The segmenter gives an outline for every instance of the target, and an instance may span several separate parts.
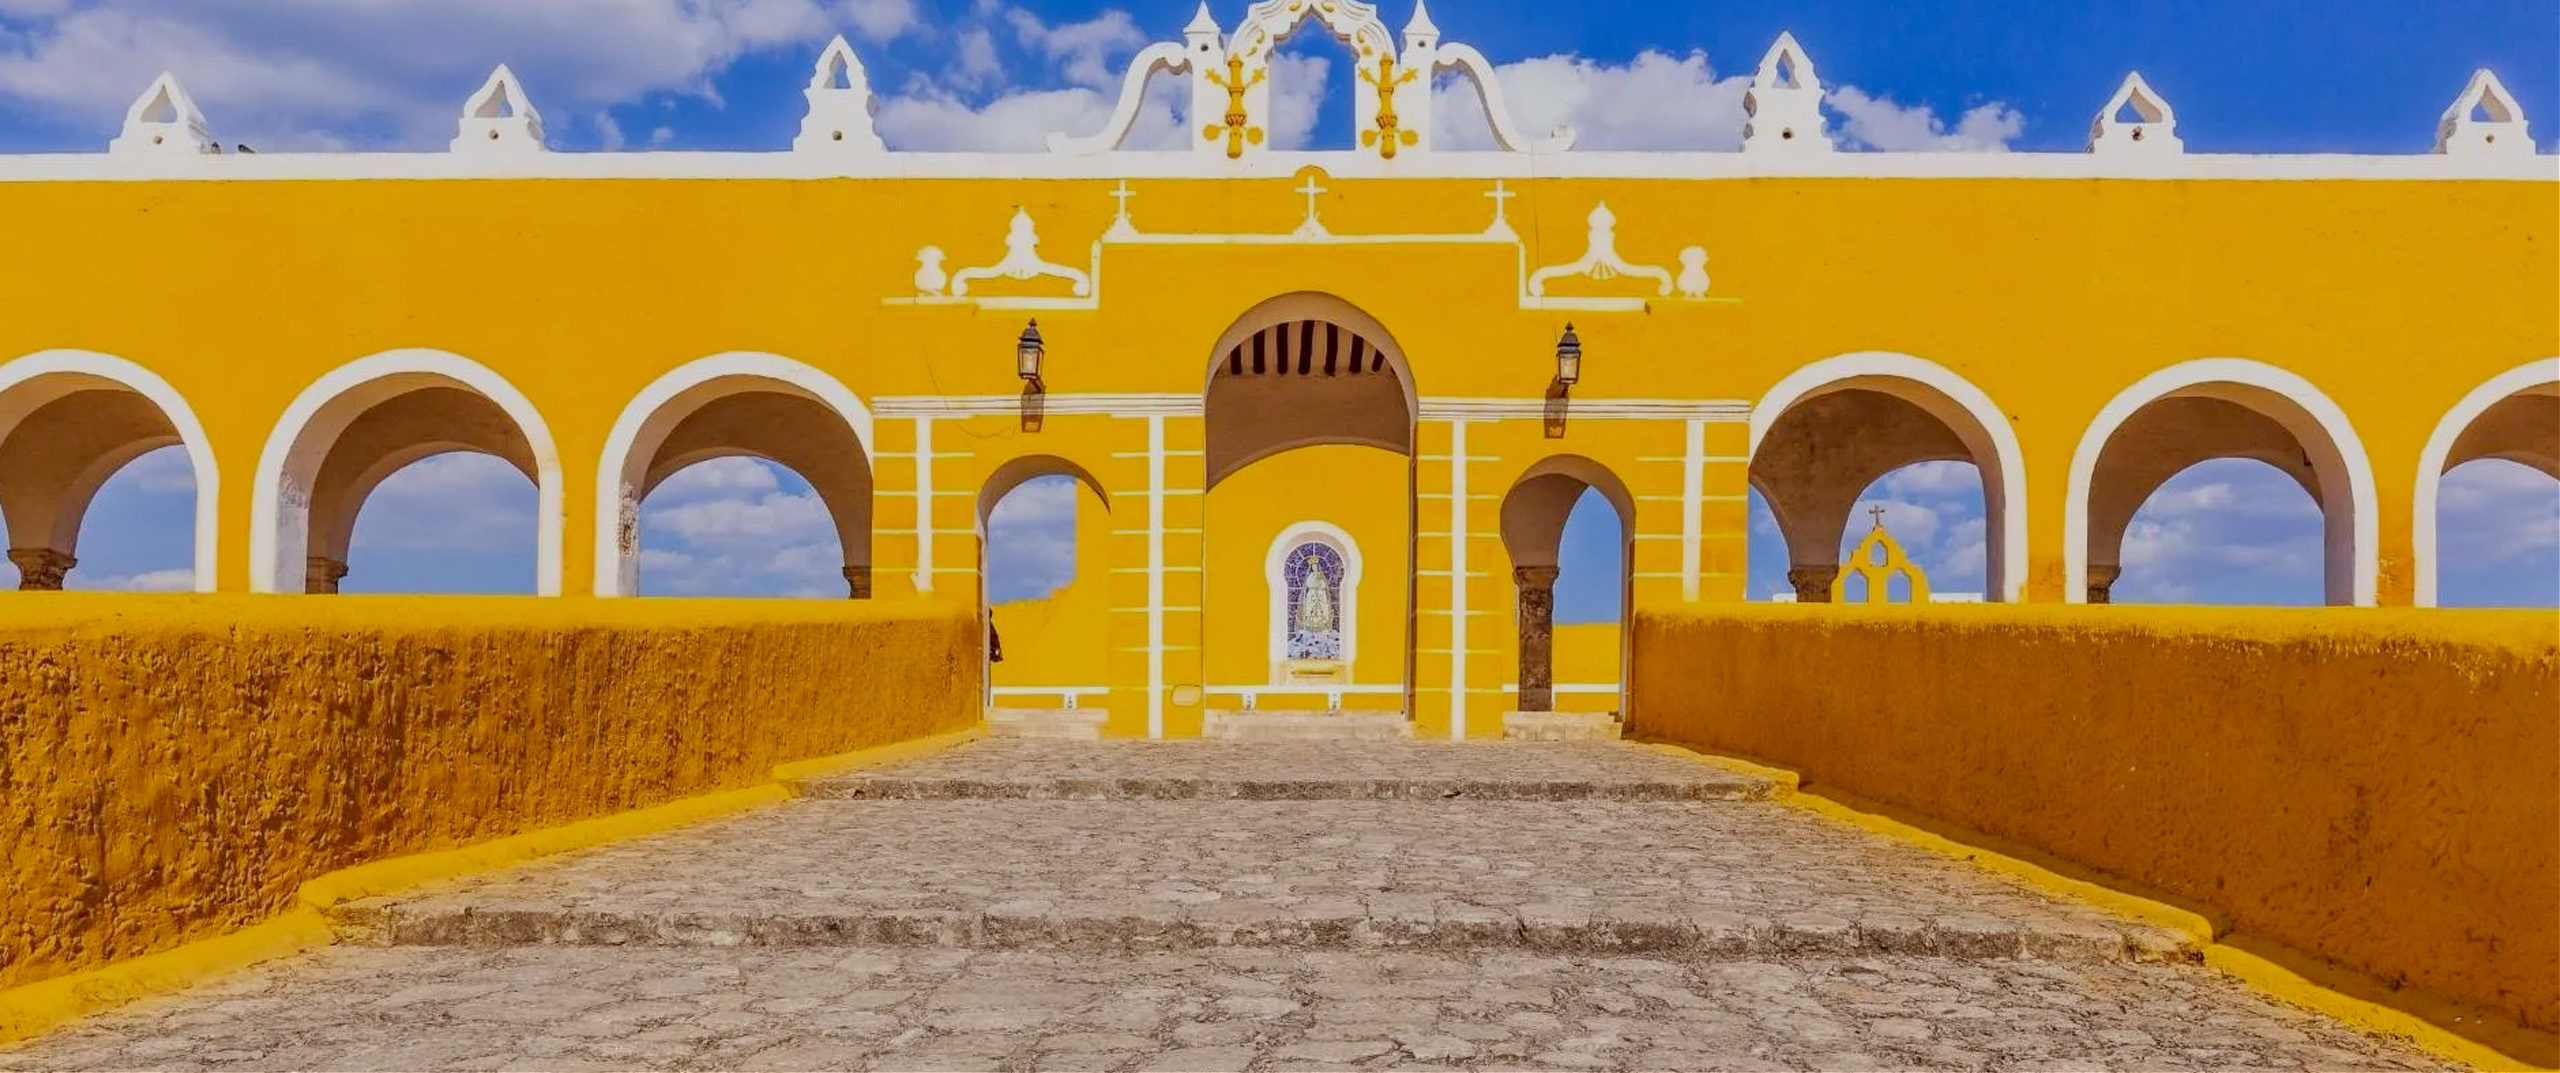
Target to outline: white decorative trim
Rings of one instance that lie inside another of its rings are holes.
[[[1578,276],[1601,282],[1623,276],[1655,280],[1658,285],[1657,295],[1668,297],[1675,287],[1670,271],[1660,267],[1629,264],[1617,251],[1615,243],[1616,218],[1603,201],[1598,204],[1587,217],[1586,249],[1580,258],[1568,263],[1542,268],[1530,273],[1525,287],[1528,297],[1544,298],[1546,282],[1553,279]]]
[[[2098,460],[2114,433],[2143,407],[2167,397],[2215,397],[2248,407],[2286,427],[2313,462],[2322,486],[2321,505],[2324,517],[2326,588],[2330,605],[2374,606],[2377,592],[2379,520],[2376,484],[2365,448],[2344,411],[2302,376],[2271,365],[2243,359],[2216,358],[2187,361],[2152,373],[2119,393],[2101,409],[2084,433],[2074,453],[2065,502],[2065,601],[2086,602],[2090,543],[2088,507]],[[2266,405],[2270,396],[2290,404],[2294,412]]]
[[[1508,152],[1548,155],[1570,151],[1579,136],[1570,125],[1562,125],[1545,138],[1532,138],[1519,129],[1499,81],[1496,69],[1475,47],[1457,43],[1445,43],[1434,46],[1436,56],[1431,66],[1435,71],[1456,68],[1475,88],[1487,122],[1498,146]],[[1419,65],[1408,59],[1407,67],[1420,69]],[[1426,132],[1424,145],[1428,147],[1430,135]]]
[[[1978,466],[1988,457],[1994,466],[1982,475],[1987,514],[1999,517],[1999,524],[1986,530],[1986,587],[2005,603],[2021,601],[2028,570],[2028,488],[2023,451],[2004,411],[1981,389],[1944,366],[1910,355],[1886,352],[1864,352],[1838,356],[1805,366],[1774,385],[1750,414],[1750,450],[1755,458],[1770,428],[1794,404],[1830,392],[1854,388],[1877,391],[1914,405],[1936,417],[1965,444]]]
[[[863,64],[841,35],[837,35],[821,53],[811,80],[804,92],[808,106],[793,146],[794,152],[843,154],[860,157],[878,157],[887,151],[873,124],[878,102],[870,87]]]
[[[678,424],[709,402],[741,390],[787,390],[829,407],[848,423],[868,461],[874,460],[874,415],[861,399],[834,377],[810,365],[770,353],[730,352],[693,360],[656,378],[624,406],[611,430],[599,460],[596,485],[594,593],[601,598],[637,595],[639,546],[637,532],[641,485],[660,446]]]
[[[2533,157],[2534,147],[2522,107],[2491,70],[2477,69],[2464,90],[2441,117],[2433,152],[2445,155],[2475,157]],[[2474,108],[2482,112],[2486,119],[2472,119]]]
[[[1148,415],[1147,632],[1147,723],[1149,739],[1162,739],[1165,734],[1165,694],[1168,687],[1164,662],[1167,611],[1165,593],[1167,566],[1165,547],[1167,471],[1165,415]]]
[[[962,269],[948,277],[949,298],[966,299],[970,282],[1003,278],[1020,281],[1051,276],[1068,281],[1073,296],[1082,299],[1095,298],[1093,278],[1086,271],[1046,261],[1037,253],[1040,241],[1034,222],[1026,210],[1018,206],[1008,225],[1005,256],[993,265]],[[917,283],[920,289],[927,288],[939,268],[942,255],[940,248],[928,246],[919,251]],[[925,298],[943,298],[937,290],[925,290]],[[1094,251],[1095,268],[1098,273],[1100,250],[1098,242]]]
[[[912,460],[916,477],[915,501],[916,525],[914,538],[917,544],[916,567],[910,581],[920,594],[932,594],[937,531],[934,522],[933,462],[935,457],[932,440],[933,417],[919,416],[914,419],[916,451]]]
[[[346,427],[374,405],[423,386],[454,386],[473,391],[501,409],[523,433],[535,463],[538,493],[536,582],[539,596],[559,596],[562,591],[562,558],[565,523],[563,479],[558,452],[546,422],[530,399],[494,370],[457,354],[431,349],[403,349],[374,354],[325,373],[294,399],[272,430],[261,453],[252,491],[250,544],[250,590],[257,593],[303,592],[309,538],[308,497],[312,481]]]
[[[1681,501],[1682,513],[1682,550],[1681,580],[1684,602],[1696,603],[1699,599],[1702,562],[1705,448],[1705,419],[1693,418],[1685,423]],[[1628,525],[1632,530],[1632,519],[1628,519]]]
[[[120,135],[108,145],[109,155],[140,155],[190,157],[220,153],[220,145],[211,138],[203,113],[173,74],[164,71],[128,109]]]
[[[1712,399],[1620,399],[1576,397],[1565,402],[1567,414],[1574,419],[1601,420],[1700,420],[1718,423],[1733,423],[1751,420],[1752,404],[1744,400]],[[1426,396],[1420,400],[1420,416],[1425,419],[1536,420],[1548,417],[1550,403],[1542,398],[1505,398]]]
[[[1469,542],[1468,507],[1470,474],[1468,470],[1467,419],[1450,419],[1451,484],[1449,534],[1450,546],[1451,674],[1450,691],[1452,740],[1466,739],[1466,700],[1469,603],[1467,580],[1469,573]]]
[[[1287,552],[1303,544],[1315,541],[1329,545],[1344,558],[1344,576],[1340,581],[1341,600],[1336,612],[1342,622],[1343,684],[1324,686],[1322,690],[1341,690],[1356,678],[1355,663],[1358,653],[1358,587],[1365,568],[1358,545],[1348,532],[1330,523],[1306,519],[1283,528],[1265,553],[1266,600],[1269,605],[1267,664],[1274,686],[1285,685],[1280,676],[1287,659],[1288,624],[1285,572]]]
[[[543,152],[546,148],[540,115],[523,91],[520,82],[507,66],[501,63],[466,104],[459,122],[459,132],[450,147],[457,154],[523,154]]]
[[[2087,151],[2098,154],[2125,155],[2129,154],[2168,155],[2184,153],[2183,143],[2176,133],[2177,120],[2170,104],[2153,90],[2138,72],[2131,72],[2093,120]],[[2117,117],[2128,106],[2140,118],[2127,122]]]
[[[35,380],[47,377],[65,377],[69,384],[83,386],[83,380],[102,380],[140,395],[152,403],[172,425],[188,455],[195,486],[193,558],[193,589],[205,593],[216,591],[219,552],[221,475],[209,437],[183,395],[164,379],[129,360],[93,351],[60,349],[37,352],[0,364],[0,400]],[[5,440],[16,424],[36,408],[58,396],[47,392],[25,405],[0,401],[0,440]]]
[[[1746,123],[1743,146],[1745,154],[1820,155],[1830,153],[1834,147],[1824,129],[1823,88],[1813,63],[1790,32],[1782,32],[1757,68],[1745,95]]]
[[[1204,413],[1204,399],[1198,394],[1166,393],[1061,393],[1036,395],[1038,411],[1047,417],[1091,415],[1123,417],[1165,416],[1198,417]],[[1018,416],[1027,404],[1021,395],[985,395],[981,396],[884,396],[873,400],[873,412],[881,418],[999,416]]]
[[[2509,398],[2525,393],[2560,394],[2560,357],[2531,362],[2501,374],[2467,393],[2436,425],[2419,457],[2413,509],[2412,553],[2415,587],[2414,604],[2421,607],[2438,607],[2440,567],[2438,518],[2441,486],[2455,442],[2489,408]]]

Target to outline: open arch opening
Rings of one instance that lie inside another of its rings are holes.
[[[1205,654],[1211,695],[1241,696],[1247,706],[1345,707],[1408,712],[1413,653],[1414,445],[1417,399],[1408,365],[1390,333],[1368,315],[1336,297],[1302,292],[1267,301],[1238,320],[1215,345],[1204,400],[1204,608],[1207,637],[1264,637],[1264,644],[1214,647]]]
[[[1882,481],[1900,479],[1918,482],[1961,475],[1946,463],[1969,465],[1976,477],[1981,501],[1982,585],[1985,599],[2013,602],[2021,597],[2026,569],[2024,456],[2005,415],[1982,391],[1939,365],[1904,355],[1866,352],[1817,362],[1782,380],[1752,412],[1749,482],[1787,551],[1786,589],[1803,602],[1829,602],[1849,533],[1865,534],[1854,513]]]
[[[7,556],[22,590],[52,590],[91,581],[108,587],[213,591],[217,534],[218,473],[207,437],[188,404],[166,381],[127,360],[85,351],[46,351],[0,365],[0,521],[6,521]],[[162,461],[150,467],[157,480],[191,485],[195,501],[185,513],[192,531],[179,561],[111,572],[96,569],[74,581],[84,525],[102,488],[147,456]],[[175,447],[181,457],[156,454]]]
[[[870,459],[871,417],[865,405],[838,381],[811,366],[769,354],[730,353],[702,359],[676,369],[649,385],[625,408],[609,437],[599,470],[597,518],[615,520],[597,532],[596,591],[604,597],[639,593],[643,534],[641,504],[674,475],[700,463],[726,459],[756,459],[785,468],[814,495],[837,539],[846,595],[863,600],[871,595],[871,521],[873,480]]]
[[[1607,711],[1624,713],[1630,656],[1635,500],[1616,473],[1582,456],[1556,456],[1532,466],[1505,496],[1501,509],[1501,536],[1512,565],[1517,650],[1517,711],[1579,710],[1603,702]]]
[[[2413,518],[2413,561],[2418,606],[2549,606],[2559,601],[2560,571],[2552,569],[2554,546],[2560,539],[2560,414],[2560,357],[2519,366],[2471,391],[2439,421],[2419,460]]]
[[[1108,571],[1085,564],[1100,562],[1109,537],[1111,504],[1108,493],[1088,469],[1064,458],[1043,455],[1012,459],[996,469],[979,492],[976,515],[980,550],[981,608],[987,624],[987,675],[990,708],[1081,708],[1107,694],[1112,596]]]
[[[790,467],[753,454],[717,454],[680,464],[651,484],[640,505],[639,594],[702,597],[844,598],[842,539],[827,506],[808,479]]]
[[[495,456],[536,486],[535,591],[550,596],[560,592],[561,480],[557,453],[546,424],[526,397],[491,370],[458,356],[436,351],[395,351],[359,360],[325,375],[295,399],[266,442],[253,499],[252,587],[255,592],[336,593],[350,570],[348,555],[359,515],[372,493],[394,474],[435,456],[463,452]]]
[[[2360,440],[2339,408],[2305,380],[2272,366],[2232,359],[2206,359],[2164,369],[2128,388],[2103,408],[2075,451],[2066,509],[2066,600],[2106,603],[2123,568],[2126,537],[2136,514],[2171,478],[2200,463],[2218,459],[2251,459],[2276,469],[2307,492],[2321,515],[2323,597],[2328,604],[2369,606],[2375,602],[2377,519],[2372,475]]]

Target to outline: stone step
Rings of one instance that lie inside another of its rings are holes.
[[[1398,742],[1347,747],[1321,742],[1111,742],[1090,744],[1015,739],[990,741],[909,763],[843,776],[801,780],[794,787],[804,797],[838,800],[1220,800],[1723,801],[1767,799],[1776,789],[1772,781],[1617,742]]]
[[[1505,739],[1513,741],[1565,742],[1617,741],[1621,735],[1621,727],[1615,715],[1610,713],[1548,712],[1513,711],[1505,714],[1503,725]]]
[[[1050,709],[988,708],[985,714],[987,732],[991,737],[1086,741],[1099,741],[1108,712],[1099,710],[1054,708]]]
[[[1425,895],[1395,895],[1288,907],[1248,902],[1156,909],[1020,900],[968,910],[881,907],[758,912],[587,910],[503,902],[411,908],[385,899],[350,903],[329,911],[338,942],[368,946],[931,947],[1122,954],[1242,948],[1333,950],[1521,951],[1570,955],[1635,955],[1697,961],[1755,961],[1874,956],[1921,956],[1973,960],[2195,962],[2201,954],[2174,934],[2059,921],[2023,924],[1988,916],[1877,916],[1854,920],[1813,911],[1768,918],[1707,909],[1589,909],[1559,903],[1506,910],[1451,903]]]
[[[1380,743],[1410,741],[1413,737],[1412,723],[1402,712],[1249,710],[1211,710],[1204,713],[1203,738],[1220,742],[1343,742]]]

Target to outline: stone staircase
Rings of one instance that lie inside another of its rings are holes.
[[[984,711],[988,736],[995,738],[1020,738],[1062,740],[1098,741],[1108,714],[1104,710],[1059,708],[1013,708],[991,707]]]

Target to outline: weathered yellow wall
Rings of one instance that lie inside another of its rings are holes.
[[[1754,605],[1742,608],[1638,614],[1634,733],[1797,767],[1809,786],[1834,787],[2087,865],[2209,908],[2236,930],[2328,958],[2369,975],[2496,1011],[2544,1032],[2560,1027],[2560,631],[2549,612],[2005,608],[1867,609]]]
[[[978,637],[968,614],[932,604],[401,598],[140,597],[53,595],[0,600],[0,886],[0,990],[234,930],[285,907],[303,880],[367,861],[465,844],[764,781],[775,765],[966,728],[978,719]]]

